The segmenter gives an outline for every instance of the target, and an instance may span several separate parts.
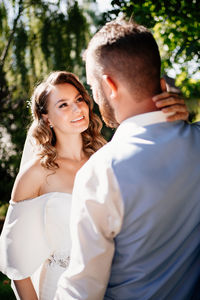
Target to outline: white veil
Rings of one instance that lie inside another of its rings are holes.
[[[21,171],[25,164],[31,160],[36,157],[36,147],[35,142],[31,135],[30,130],[29,130],[27,134],[27,136],[25,142],[23,151],[21,159],[19,171]]]

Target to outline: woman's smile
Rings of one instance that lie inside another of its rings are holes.
[[[83,116],[79,116],[81,117],[75,119],[70,122],[75,123],[76,123],[81,121],[85,119],[85,118],[84,114]]]

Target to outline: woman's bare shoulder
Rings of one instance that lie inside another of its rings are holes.
[[[37,197],[39,194],[41,185],[44,180],[44,168],[41,166],[39,158],[32,160],[26,164],[24,166],[20,171],[16,177],[11,196],[11,199],[16,202],[20,201]]]

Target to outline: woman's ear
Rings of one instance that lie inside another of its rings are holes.
[[[113,98],[112,99],[116,97],[117,91],[117,86],[114,80],[110,76],[106,75],[102,75],[102,79],[103,83],[104,91],[107,97]]]
[[[160,80],[160,84],[162,92],[163,92],[167,91],[167,87],[166,82],[164,78],[161,78]]]
[[[50,125],[50,123],[48,118],[48,114],[42,114],[42,118],[44,122],[48,125]]]

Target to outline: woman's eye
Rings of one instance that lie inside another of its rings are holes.
[[[83,97],[79,97],[77,100],[77,102],[81,102],[84,101]]]
[[[63,103],[58,107],[61,108],[68,106],[67,105],[67,103]]]

